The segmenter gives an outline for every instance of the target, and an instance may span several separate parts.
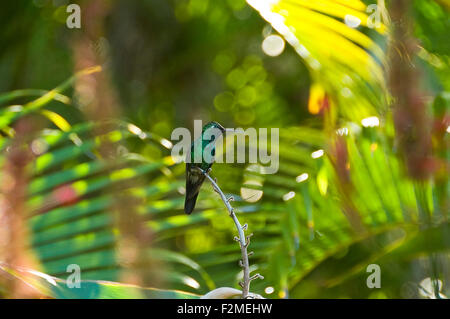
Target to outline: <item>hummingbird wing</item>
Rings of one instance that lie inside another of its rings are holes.
[[[186,193],[184,210],[186,214],[191,214],[195,206],[196,200],[201,186],[204,181],[205,177],[193,164],[187,162],[186,167]]]
[[[186,190],[185,205],[184,209],[186,214],[190,214],[193,211],[199,191],[205,179],[205,177],[201,171],[197,168],[201,168],[203,171],[207,171],[213,164],[202,161],[201,163],[194,163],[195,155],[199,154],[203,156],[204,146],[203,140],[204,139],[200,138],[191,144],[191,148],[188,151],[187,158],[191,160],[186,162]],[[213,157],[212,161],[214,161],[215,149],[213,147],[212,152]],[[213,138],[209,143],[215,140]]]

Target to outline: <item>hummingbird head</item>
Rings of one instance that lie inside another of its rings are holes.
[[[227,129],[218,123],[214,121],[207,123],[202,129],[202,136],[203,140],[208,142],[209,143],[213,142],[214,140],[220,136],[220,134],[224,136],[225,137],[226,132],[234,132],[234,129]],[[216,133],[212,132],[216,131]]]
[[[212,121],[203,126],[202,133],[203,133],[207,130],[211,128],[216,128],[220,130],[223,135],[226,131],[226,130],[223,126],[218,123],[214,121]]]

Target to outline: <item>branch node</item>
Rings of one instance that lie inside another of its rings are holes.
[[[253,233],[251,233],[247,236],[246,237],[246,241],[245,248],[246,248],[248,247],[250,243],[250,239],[253,235]]]
[[[258,273],[256,274],[252,276],[251,276],[249,280],[252,281],[256,279],[264,279],[264,277]]]

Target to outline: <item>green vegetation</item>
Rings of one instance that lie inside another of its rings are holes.
[[[450,55],[450,1],[417,0],[376,1],[342,0],[281,0],[272,6],[261,6],[271,1],[211,0],[80,1],[82,29],[66,28],[68,1],[20,0],[7,3],[0,14],[0,151],[0,297],[105,298],[197,298],[220,286],[239,289],[241,251],[233,239],[237,231],[220,198],[205,181],[192,214],[184,214],[185,163],[176,164],[171,157],[171,131],[177,127],[193,128],[193,120],[216,121],[227,127],[280,128],[280,166],[277,174],[263,174],[263,165],[214,163],[212,173],[225,193],[233,196],[237,217],[252,232],[250,270],[265,277],[252,283],[250,291],[266,298],[395,298],[448,297],[450,293],[449,159]],[[279,56],[261,46],[269,35],[281,35],[287,45]],[[381,288],[369,289],[366,284],[368,264],[381,266]],[[81,267],[81,288],[67,288],[72,263]],[[380,23],[373,27],[369,4],[378,4]],[[23,281],[35,288],[25,290]]]

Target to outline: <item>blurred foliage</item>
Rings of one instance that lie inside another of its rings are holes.
[[[33,261],[19,266],[37,268],[47,275],[11,266],[11,261],[23,260],[6,239],[23,238],[0,225],[0,263],[0,273],[35,286],[42,295],[59,298],[195,298],[221,285],[238,288],[240,250],[234,241],[235,227],[210,185],[204,185],[194,214],[183,215],[184,165],[172,162],[170,135],[174,127],[192,128],[194,119],[215,120],[227,127],[280,127],[280,168],[277,174],[265,175],[263,165],[215,164],[212,173],[223,190],[234,196],[239,218],[253,232],[251,266],[266,278],[252,283],[251,291],[270,298],[422,298],[426,278],[442,283],[441,293],[447,297],[450,292],[449,254],[448,111],[450,103],[450,50],[447,36],[450,19],[447,1],[415,0],[409,13],[414,20],[414,33],[419,43],[414,65],[418,67],[427,105],[433,120],[433,157],[441,164],[428,181],[409,178],[399,151],[387,80],[388,66],[389,20],[376,29],[367,28],[367,5],[376,1],[320,1],[280,0],[274,7],[257,6],[267,1],[211,0],[79,1],[83,13],[81,31],[65,27],[67,0],[19,0],[5,4],[0,14],[0,38],[5,44],[0,51],[0,165],[2,177],[0,195],[0,218],[9,226],[16,207],[22,214],[28,234],[19,248]],[[264,39],[279,32],[288,43],[281,54],[273,57],[261,50]],[[100,66],[80,71],[78,50],[83,36],[90,39],[85,49],[96,56]],[[366,267],[375,262],[382,268],[382,289],[368,289]],[[81,267],[82,289],[66,289],[67,265],[77,264]],[[113,101],[119,106],[116,116],[92,117],[86,100],[98,99],[99,114]],[[14,200],[7,195],[20,191],[13,168],[17,166],[26,171],[24,196]],[[0,281],[0,296],[13,296],[9,281]],[[105,12],[98,28],[88,19],[101,10]],[[349,15],[361,21],[357,28],[348,27]],[[29,155],[24,163],[17,161],[16,152]]]

